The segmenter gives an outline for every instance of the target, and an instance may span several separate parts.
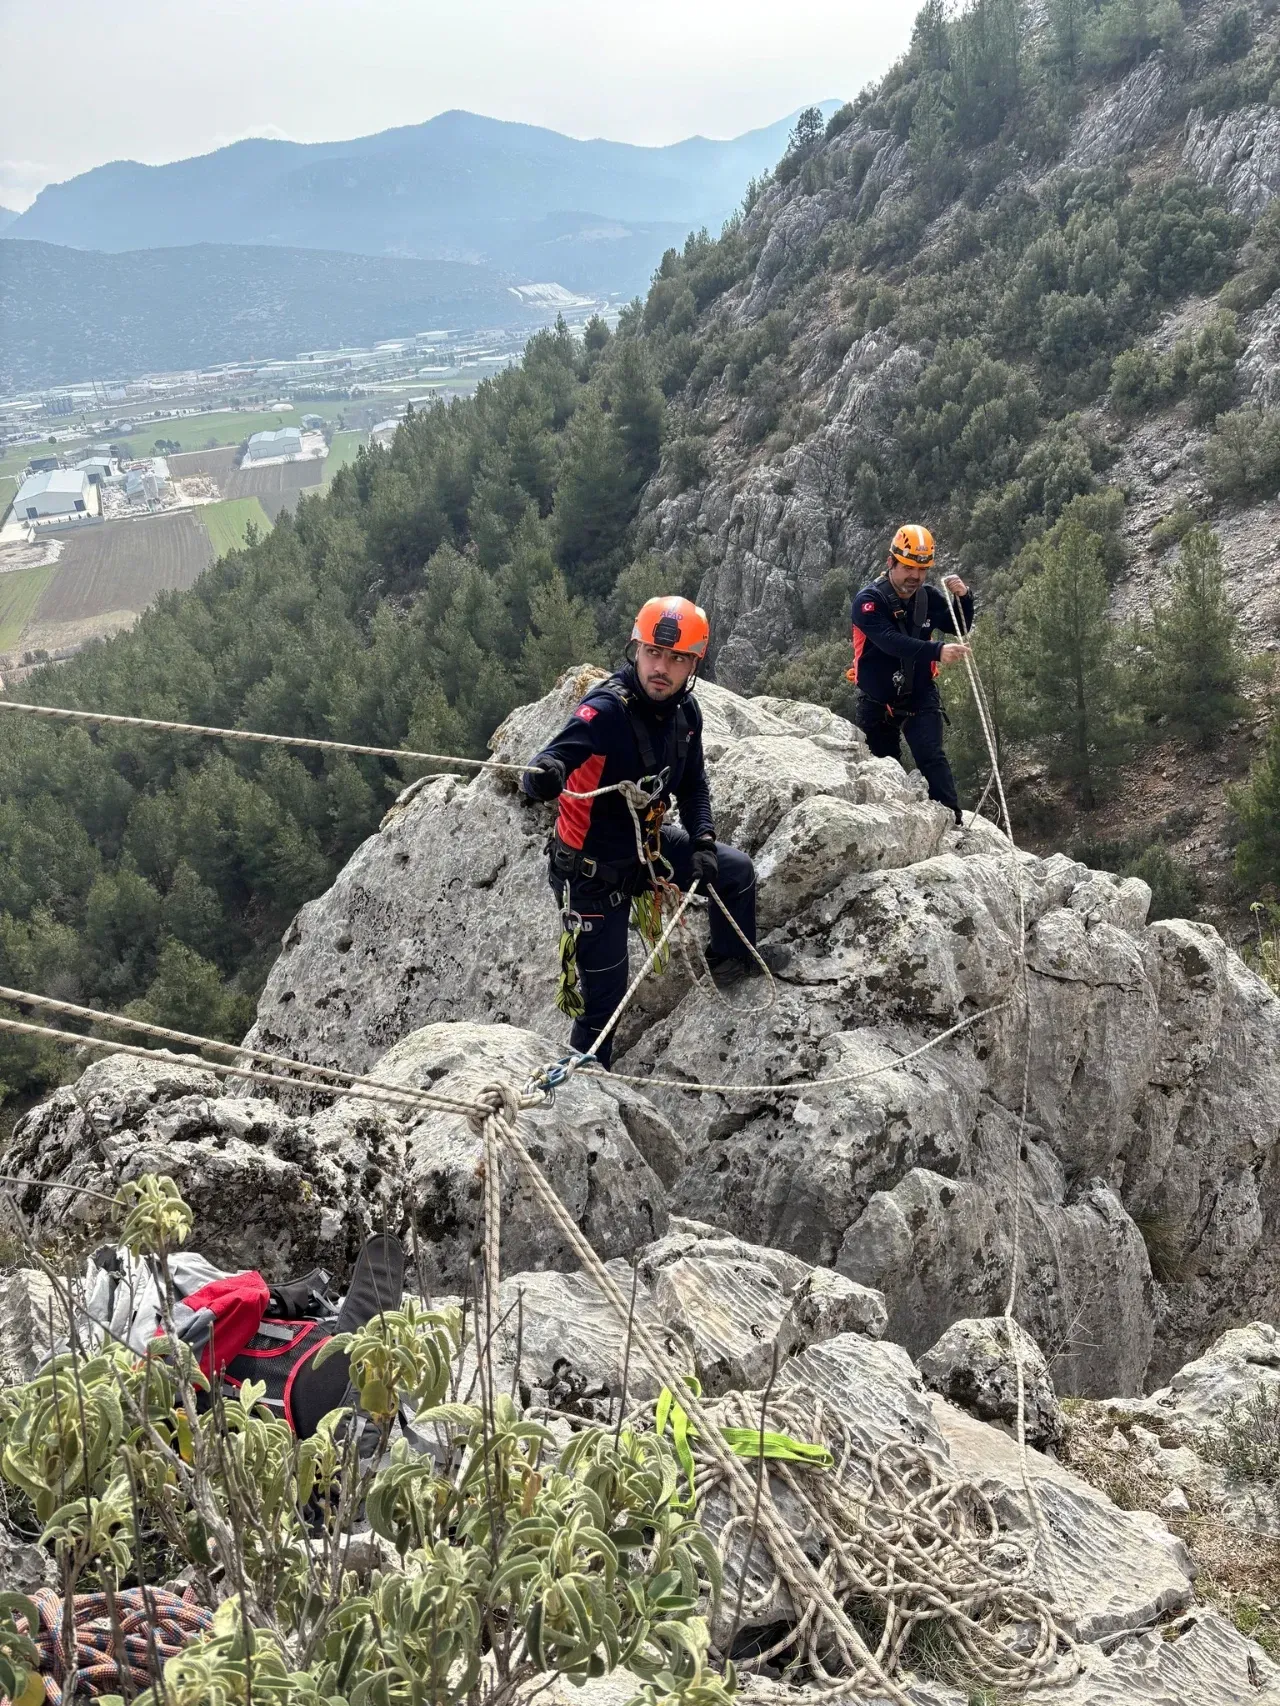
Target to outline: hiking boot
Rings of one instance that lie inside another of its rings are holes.
[[[752,958],[733,955],[721,955],[709,951],[706,956],[707,965],[712,979],[718,989],[725,990],[743,980],[763,975],[759,964]]]

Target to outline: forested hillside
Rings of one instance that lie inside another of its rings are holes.
[[[645,302],[576,345],[563,330],[533,338],[523,367],[484,384],[473,401],[410,417],[390,450],[368,453],[270,535],[220,562],[189,594],[164,599],[134,630],[22,685],[25,698],[478,755],[497,720],[578,658],[617,656],[637,602],[660,587],[698,593],[713,615],[713,668],[727,685],[847,703],[847,599],[882,558],[889,528],[907,518],[932,526],[947,562],[974,580],[984,613],[977,643],[1028,825],[1146,873],[1165,908],[1194,906],[1193,875],[1154,808],[1121,839],[1106,815],[1131,774],[1175,766],[1255,772],[1219,831],[1233,843],[1219,858],[1236,916],[1280,879],[1280,740],[1266,700],[1280,617],[1265,508],[1279,492],[1280,219],[1270,200],[1268,137],[1280,26],[1257,9],[1135,0],[1050,0],[1038,25],[1019,0],[979,0],[956,19],[929,0],[903,62],[830,122],[805,114],[779,164],[717,239],[700,233],[666,256]],[[5,980],[232,1036],[243,1030],[282,929],[367,834],[410,771],[40,725],[0,716],[0,964]],[[986,777],[963,694],[953,695],[953,742],[971,805]],[[0,1074],[19,1093],[49,1081],[59,1064],[33,1047],[6,1045]]]

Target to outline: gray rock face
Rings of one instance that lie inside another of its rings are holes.
[[[956,1321],[919,1361],[921,1376],[930,1389],[979,1419],[1016,1429],[1019,1398],[1018,1390],[1019,1360],[1021,1364],[1025,1440],[1039,1451],[1053,1448],[1062,1438],[1062,1415],[1044,1357],[1033,1339],[1016,1323],[997,1317]]]
[[[619,1104],[640,1110],[644,1099],[622,1086],[603,1088],[585,1079],[579,1093],[523,1115],[522,1136],[557,1194],[605,1260],[633,1250],[667,1230],[667,1210],[662,1184],[633,1141]],[[482,1138],[463,1115],[434,1111],[400,1120],[402,1219],[418,1228],[424,1281],[434,1290],[464,1288],[482,1222]],[[412,1084],[467,1103],[496,1081],[526,1082],[549,1059],[550,1045],[532,1033],[505,1026],[440,1024],[414,1032],[379,1061],[375,1076],[384,1082]],[[502,1163],[502,1243],[506,1266],[513,1268],[563,1268],[577,1263],[513,1162]],[[378,1105],[351,1098],[332,1117],[358,1127]],[[635,1129],[664,1124],[651,1108]]]
[[[1240,109],[1220,116],[1206,116],[1199,108],[1192,111],[1187,120],[1182,156],[1182,165],[1206,184],[1220,186],[1232,210],[1256,218],[1280,188],[1280,115],[1272,108],[1263,106]]]
[[[710,1396],[767,1382],[776,1357],[780,1368],[812,1346],[840,1336],[883,1331],[884,1299],[831,1273],[775,1251],[755,1247],[694,1222],[674,1221],[667,1235],[635,1253],[634,1264],[616,1258],[609,1266],[622,1295],[633,1301],[634,1318],[656,1333],[676,1362],[697,1376]],[[502,1325],[496,1337],[502,1370],[511,1369],[524,1389],[559,1408],[613,1418],[625,1382],[631,1400],[653,1400],[659,1388],[637,1349],[628,1359],[626,1329],[589,1279],[578,1273],[519,1273],[502,1282]]]
[[[777,1003],[762,1013],[759,985],[715,1003],[691,986],[678,954],[664,977],[649,982],[621,1031],[616,1070],[686,1082],[773,1085],[881,1069],[881,1075],[796,1094],[695,1094],[654,1083],[644,1098],[579,1079],[559,1100],[606,1096],[676,1211],[713,1222],[884,1294],[890,1335],[919,1356],[956,1320],[999,1314],[1010,1286],[1015,1200],[1021,1203],[1019,1318],[1050,1357],[1059,1392],[1136,1394],[1241,1315],[1280,1315],[1280,1281],[1267,1255],[1280,1115],[1280,1003],[1208,927],[1169,921],[1146,927],[1147,888],[1064,859],[1015,855],[990,824],[959,837],[895,763],[870,759],[860,733],[829,712],[700,685],[717,824],[757,860],[760,919],[777,973]],[[548,814],[519,801],[507,776],[487,774],[470,783],[438,777],[392,813],[330,890],[299,914],[264,993],[253,1038],[287,1054],[365,1070],[407,1031],[443,1023],[509,1023],[547,1040],[548,1061],[567,1027],[551,1005],[558,924],[541,854]],[[493,742],[504,762],[522,763],[555,728],[593,677],[577,670],[544,699],[513,714]],[[1025,1038],[1017,948],[1020,906],[1026,913],[1033,1041],[1027,1126],[1018,1128]],[[997,1012],[902,1070],[882,1070],[947,1027],[994,1007]],[[1159,1246],[1161,1278],[1153,1278],[1145,1240]]]
[[[276,1280],[318,1264],[340,1274],[371,1231],[417,1229],[422,1279],[431,1289],[463,1290],[480,1239],[482,1142],[464,1117],[432,1110],[423,1115],[348,1095],[314,1114],[285,1114],[275,1103],[239,1096],[195,1061],[105,1059],[18,1123],[9,1154],[16,1171],[98,1194],[26,1187],[19,1200],[39,1236],[71,1237],[77,1249],[101,1240],[110,1228],[109,1198],[121,1184],[148,1171],[174,1177],[197,1216],[193,1245],[217,1265],[230,1270],[254,1266]],[[583,1082],[581,1093],[526,1116],[525,1136],[554,1186],[597,1249],[609,1257],[648,1243],[667,1227],[666,1193],[646,1154],[669,1170],[680,1145],[661,1113],[625,1085]],[[554,1055],[553,1044],[508,1026],[431,1026],[404,1039],[375,1066],[381,1081],[429,1087],[464,1101],[506,1074],[522,1082]],[[503,1245],[515,1267],[564,1267],[569,1253],[510,1162],[503,1167]],[[10,1278],[15,1344],[25,1344],[40,1294],[38,1280]],[[0,1335],[5,1365],[17,1366],[17,1354]]]
[[[258,1267],[282,1276],[316,1264],[339,1270],[365,1237],[366,1209],[352,1188],[357,1177],[377,1177],[380,1161],[376,1142],[362,1144],[359,1158],[326,1152],[309,1126],[262,1099],[228,1094],[225,1083],[192,1059],[160,1055],[154,1063],[116,1055],[90,1065],[75,1085],[63,1088],[17,1123],[7,1153],[8,1170],[99,1194],[86,1196],[73,1190],[21,1187],[17,1200],[39,1236],[71,1242],[71,1255],[102,1240],[112,1228],[109,1199],[121,1184],[149,1172],[173,1176],[196,1215],[201,1251],[223,1269]]]
[[[52,1283],[43,1271],[37,1268],[22,1268],[0,1278],[0,1386],[21,1384],[31,1380],[66,1330],[66,1312]]]
[[[1086,168],[1107,163],[1155,140],[1169,122],[1176,90],[1164,55],[1157,52],[1129,73],[1112,95],[1082,118],[1064,162],[1074,168]]]

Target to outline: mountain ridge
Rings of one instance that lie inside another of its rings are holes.
[[[297,143],[275,139],[246,139],[211,152],[153,167],[129,160],[109,162],[45,189],[9,228],[12,236],[113,252],[210,240],[441,258],[450,242],[478,243],[482,259],[500,260],[485,248],[485,233],[495,220],[525,221],[571,211],[632,220],[718,226],[738,201],[743,185],[777,160],[795,115],[722,142],[696,136],[658,147],[570,137],[549,129],[452,110],[424,122],[339,142]]]
[[[144,371],[170,371],[230,361],[292,356],[305,349],[369,344],[442,324],[467,329],[536,326],[547,314],[521,301],[504,277],[490,269],[451,260],[418,260],[282,247],[202,244],[108,254],[0,236],[0,390],[76,382],[92,374],[126,378]]]

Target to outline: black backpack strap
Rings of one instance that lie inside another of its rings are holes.
[[[907,617],[905,632],[912,638],[921,638],[919,631],[928,621],[928,597],[926,584],[922,583],[915,594],[909,617],[904,607],[898,606],[894,613],[895,624],[901,629],[903,625],[902,617]],[[913,694],[916,658],[912,657],[901,661],[894,678],[896,698],[901,701],[909,700]]]

